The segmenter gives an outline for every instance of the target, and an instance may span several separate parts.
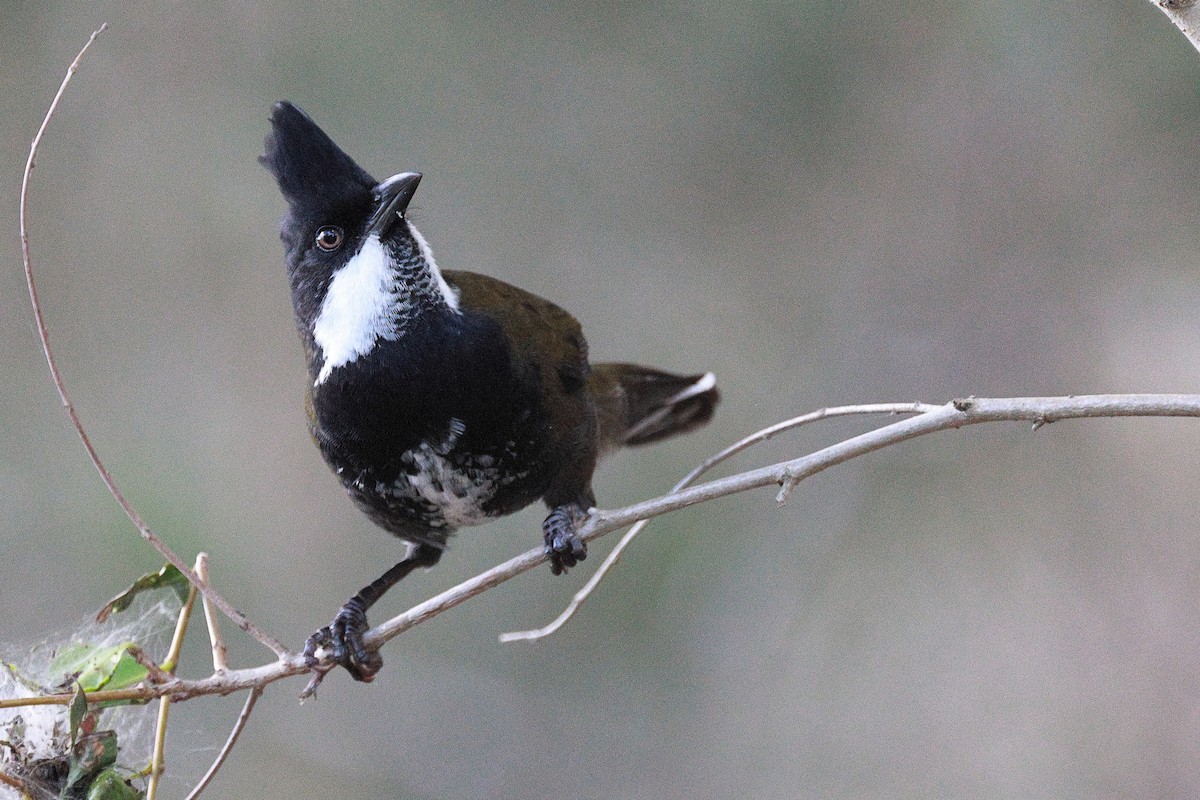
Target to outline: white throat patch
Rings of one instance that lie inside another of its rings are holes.
[[[312,332],[315,342],[321,349],[323,363],[314,385],[322,384],[335,369],[350,363],[371,351],[379,339],[396,340],[401,334],[398,312],[405,301],[406,287],[401,285],[396,265],[376,234],[366,239],[358,252],[333,275]],[[444,279],[423,236],[408,221],[404,219],[429,270],[434,290],[452,311],[459,313],[459,295]]]
[[[398,299],[397,277],[389,257],[377,236],[373,235],[366,239],[358,253],[333,275],[319,314],[313,326],[313,338],[322,351],[323,364],[314,385],[320,385],[335,368],[345,365],[370,352],[378,338],[393,339],[397,336],[392,313]]]

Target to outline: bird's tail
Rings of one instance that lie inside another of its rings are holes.
[[[648,444],[696,429],[709,421],[719,400],[714,373],[685,376],[676,375],[646,367],[620,363],[593,364],[588,386],[596,403],[599,429],[599,454],[603,456],[621,447]]]

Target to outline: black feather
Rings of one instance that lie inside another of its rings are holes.
[[[328,212],[348,198],[369,197],[377,181],[334,143],[304,111],[286,100],[275,104],[271,118],[272,130],[266,138],[265,151],[259,160],[275,177],[282,193],[290,206],[314,213]]]

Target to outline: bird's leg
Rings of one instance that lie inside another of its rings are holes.
[[[426,544],[412,545],[406,557],[369,585],[365,587],[348,600],[329,625],[317,631],[306,642],[303,655],[310,667],[319,663],[318,651],[327,649],[330,660],[342,666],[358,681],[370,682],[382,666],[382,660],[378,653],[367,649],[363,642],[363,635],[368,629],[366,613],[388,590],[415,569],[435,565],[442,554],[441,548]]]
[[[544,537],[550,560],[551,569],[554,574],[562,574],[586,558],[587,551],[586,543],[578,536],[578,530],[587,517],[587,509],[579,503],[568,503],[554,506],[543,522]]]

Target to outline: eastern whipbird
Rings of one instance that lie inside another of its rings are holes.
[[[392,586],[416,568],[435,565],[454,530],[514,512],[540,499],[551,509],[542,528],[553,573],[563,573],[587,555],[577,531],[595,502],[590,480],[598,458],[623,446],[649,443],[697,428],[709,420],[719,399],[712,373],[680,376],[629,364],[589,364],[581,327],[572,315],[546,300],[488,276],[440,269],[425,239],[405,216],[422,174],[408,171],[378,182],[349,157],[298,107],[283,101],[275,105],[262,163],[273,173],[289,208],[281,227],[295,316],[310,370],[307,409],[312,437],[354,503],[381,527],[409,543],[405,558],[349,600],[330,624],[310,637],[303,653],[312,666],[326,655],[358,680],[371,681],[383,662],[363,646],[367,610]]]

